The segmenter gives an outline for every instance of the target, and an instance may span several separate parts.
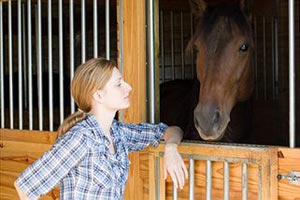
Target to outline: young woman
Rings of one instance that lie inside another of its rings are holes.
[[[164,158],[165,156],[165,179],[168,171],[176,187],[182,188],[184,184],[184,180],[187,176],[187,171],[182,159],[177,150],[177,144],[181,141],[183,132],[179,127],[169,127],[162,123],[156,125],[147,123],[142,123],[137,125],[120,122],[113,118],[118,110],[128,108],[130,104],[129,96],[132,89],[130,85],[124,81],[119,71],[111,61],[101,58],[95,58],[88,61],[77,68],[71,84],[71,93],[79,109],[65,120],[58,130],[60,136],[51,149],[45,153],[22,173],[15,182],[15,186],[21,199],[38,199],[41,195],[45,194],[59,184],[60,186],[60,200],[73,199],[77,200],[84,199],[123,199],[125,185],[128,174],[129,165],[128,152],[137,151],[146,147],[150,144],[156,146],[162,138],[166,143]]]

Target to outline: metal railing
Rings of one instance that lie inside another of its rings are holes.
[[[0,103],[1,117],[1,128],[37,130],[47,130],[54,131],[67,115],[75,111],[75,104],[68,90],[76,66],[90,58],[100,56],[110,59],[111,55],[111,51],[117,52],[117,46],[111,46],[111,40],[115,40],[113,44],[117,44],[117,31],[112,39],[111,24],[116,23],[113,30],[117,30],[116,25],[117,21],[111,22],[110,5],[110,0],[96,1],[88,3],[83,0],[76,2],[71,0],[67,3],[61,0],[56,1],[50,0],[44,2],[40,0],[32,2],[31,0],[23,1],[14,1],[0,2],[0,73],[1,79],[0,83],[1,95]],[[74,23],[74,19],[80,22]]]
[[[189,143],[182,143],[179,147],[179,152],[185,160],[186,165],[189,170],[189,180],[183,190],[171,189],[171,179],[163,180],[163,168],[164,162],[163,158],[164,152],[164,143],[157,148],[150,148],[149,167],[149,177],[150,181],[149,186],[150,193],[149,194],[150,199],[162,200],[172,197],[173,200],[180,198],[192,200],[195,199],[203,199],[210,200],[218,198],[228,199],[241,199],[245,200],[249,199],[268,200],[277,198],[277,191],[273,191],[273,188],[277,188],[277,151],[275,148],[263,146],[239,145],[230,146],[225,144]]]

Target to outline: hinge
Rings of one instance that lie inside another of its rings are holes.
[[[290,171],[289,175],[278,174],[277,177],[279,180],[283,179],[287,179],[291,182],[289,183],[295,185],[300,185],[300,172],[298,171]]]

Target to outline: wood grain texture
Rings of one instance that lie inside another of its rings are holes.
[[[44,153],[46,151],[51,148],[52,144],[55,140],[57,136],[57,132],[37,131],[13,130],[4,129],[0,129],[0,170],[0,199],[7,200],[19,199],[16,191],[13,184],[21,172],[25,169]],[[41,198],[49,200],[52,199],[58,199],[59,195],[58,187],[57,187]]]
[[[124,110],[123,115],[123,121],[129,123],[137,123],[146,121],[146,32],[145,28],[146,4],[145,6],[146,1],[134,0],[123,0],[122,4],[117,0],[117,10],[123,12],[123,21],[118,23],[118,30],[120,30],[120,23],[122,23],[123,31],[123,43],[120,45],[120,37],[118,40],[118,49],[122,44],[123,48],[123,65],[124,63],[123,74],[124,78],[132,87],[130,98],[131,105],[129,109]],[[129,158],[131,162],[125,195],[125,199],[136,200],[144,199],[143,196],[143,179],[141,179],[140,170],[140,158],[139,153],[130,153]],[[120,66],[121,58],[118,58]],[[120,17],[120,13],[118,13],[118,18]]]
[[[186,143],[179,146],[179,150],[183,155],[187,167],[188,165],[188,155],[195,155],[195,199],[201,199],[205,198],[206,181],[206,160],[201,160],[210,157],[214,160],[212,163],[212,196],[214,200],[223,199],[223,161],[226,160],[230,163],[230,199],[242,199],[241,193],[242,189],[241,178],[242,165],[237,160],[248,163],[248,199],[258,199],[259,195],[258,191],[259,187],[258,183],[259,179],[258,173],[261,169],[262,191],[262,199],[296,200],[300,200],[300,185],[291,185],[288,180],[282,180],[278,181],[276,177],[277,173],[284,174],[289,174],[290,171],[300,171],[300,149],[296,148],[294,149],[278,147],[272,147],[262,146],[258,147],[252,146],[245,147],[239,146],[196,144]],[[51,147],[52,140],[46,138],[55,138],[56,133],[50,132],[38,132],[34,131],[24,135],[24,131],[16,130],[5,130],[1,129],[0,152],[0,199],[18,199],[13,183],[21,172],[30,164]],[[164,149],[164,145],[162,144],[155,148],[150,147],[138,153],[132,153],[131,164],[135,170],[132,170],[129,175],[136,184],[127,184],[127,191],[132,191],[132,196],[144,199],[155,199],[155,175],[156,163],[155,159],[158,158],[160,163],[159,170],[161,175],[158,180],[160,183],[160,195],[161,199],[171,199],[172,195],[172,183],[169,176],[164,183],[163,176],[163,159],[160,155]],[[183,190],[178,190],[178,195],[179,199],[188,199],[188,180],[186,180],[186,184]],[[55,188],[41,199],[57,199],[59,195],[59,189]],[[34,138],[32,142],[28,138]],[[8,136],[6,135],[12,133]]]
[[[298,148],[293,149],[287,148],[279,148],[280,155],[282,155],[278,158],[278,162],[279,174],[281,174],[288,175],[290,171],[296,171],[300,172],[300,149]],[[280,200],[300,200],[300,184],[298,185],[293,185],[289,184],[289,180],[283,179],[279,181],[278,186],[278,195]]]
[[[188,158],[190,155],[194,155],[195,162],[194,199],[201,199],[205,198],[206,192],[206,162],[205,160],[209,158],[213,160],[212,165],[212,199],[216,200],[223,199],[223,177],[224,172],[223,167],[223,161],[228,160],[230,168],[230,199],[242,199],[242,178],[241,174],[242,170],[242,162],[247,163],[248,169],[248,181],[247,185],[248,191],[248,199],[256,200],[261,196],[263,200],[277,199],[277,191],[272,188],[277,188],[277,181],[276,177],[277,171],[277,149],[272,147],[249,147],[221,145],[193,144],[184,144],[179,146],[179,152],[185,156],[185,162],[188,167]],[[172,195],[172,183],[169,177],[166,182],[166,188],[165,195],[165,199],[171,199]],[[183,190],[178,190],[178,195],[179,199],[188,199],[188,184],[186,184]],[[160,145],[157,149],[150,148],[151,156],[158,157],[162,151],[163,152],[164,145]],[[259,194],[259,180],[261,180],[261,191]],[[149,194],[153,196],[150,192],[155,192],[155,189],[151,189]],[[258,175],[261,170],[261,176]],[[189,183],[187,179],[185,183]],[[150,182],[154,180],[151,178]]]

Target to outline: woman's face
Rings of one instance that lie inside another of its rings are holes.
[[[122,76],[118,69],[115,67],[113,70],[112,75],[108,82],[106,84],[100,91],[100,95],[103,103],[108,109],[117,110],[128,108],[130,104],[130,100],[129,96],[132,89],[130,85],[124,81]]]

